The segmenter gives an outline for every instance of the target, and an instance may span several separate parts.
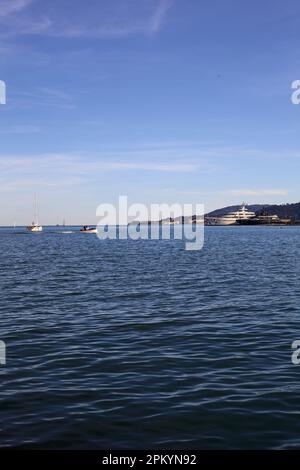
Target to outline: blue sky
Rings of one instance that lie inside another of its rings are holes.
[[[300,3],[295,0],[254,0],[250,2],[237,0],[47,0],[0,0],[0,78],[7,84],[7,104],[0,107],[0,224],[26,224],[31,221],[33,193],[38,192],[42,223],[61,223],[64,217],[68,223],[96,223],[95,208],[102,202],[115,203],[120,194],[127,194],[130,202],[161,202],[204,203],[207,210],[243,202],[283,203],[300,201],[299,175],[300,165],[299,135],[300,127],[300,107],[291,103],[291,83],[300,78]]]

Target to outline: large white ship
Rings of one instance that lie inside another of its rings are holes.
[[[242,207],[237,211],[230,212],[222,216],[214,216],[208,217],[205,219],[206,225],[220,226],[235,225],[239,223],[239,221],[244,221],[256,217],[256,216],[255,212],[249,211],[244,204]]]

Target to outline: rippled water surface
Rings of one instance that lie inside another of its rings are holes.
[[[0,229],[0,338],[7,344],[7,365],[0,367],[0,445],[9,447],[44,448],[181,448],[192,449],[235,448],[300,448],[300,367],[291,363],[291,343],[300,337],[300,227],[208,227],[205,232],[205,245],[202,251],[185,251],[183,241],[164,241],[98,240],[96,235],[75,233],[65,234],[49,229],[41,234],[27,234],[22,231]]]

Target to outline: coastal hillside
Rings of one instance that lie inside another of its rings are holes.
[[[258,214],[265,209],[269,215],[277,215],[281,219],[290,219],[296,221],[300,221],[300,202],[298,203],[277,205],[261,204],[247,205],[247,209]],[[241,205],[233,205],[231,206],[227,206],[213,211],[205,214],[206,218],[211,216],[216,217],[226,214],[230,212],[237,211],[241,208]],[[194,215],[183,218],[179,216],[171,220],[176,223],[192,223],[190,222],[198,216]],[[163,219],[162,222],[169,222],[170,219]]]
[[[299,203],[276,205],[260,204],[252,205],[248,205],[247,208],[251,211],[258,212],[265,208],[270,215],[277,215],[281,218],[289,218],[297,220],[300,220],[300,202]],[[237,211],[240,207],[240,205],[235,205],[233,206],[228,206],[211,212],[206,215],[211,216],[219,216],[227,213],[233,211]]]

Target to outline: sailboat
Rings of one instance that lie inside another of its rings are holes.
[[[27,229],[30,232],[42,232],[43,228],[40,224],[39,226],[38,217],[38,210],[37,197],[35,193],[34,202],[34,219],[32,223],[32,225],[28,226]]]

